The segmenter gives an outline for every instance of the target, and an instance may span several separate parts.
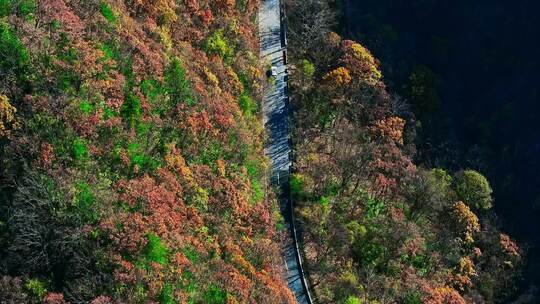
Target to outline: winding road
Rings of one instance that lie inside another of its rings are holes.
[[[298,248],[297,237],[289,185],[289,177],[291,165],[291,147],[289,134],[290,128],[288,119],[289,115],[289,100],[287,96],[287,84],[286,65],[284,61],[285,39],[282,27],[279,0],[262,0],[259,15],[260,53],[264,64],[270,63],[277,68],[277,76],[273,85],[269,85],[265,90],[262,104],[263,120],[268,136],[268,140],[265,146],[265,152],[271,161],[271,184],[281,189],[279,199],[281,211],[291,235],[284,248],[284,256],[288,285],[295,295],[297,302],[311,304],[312,300],[308,288],[302,265],[302,259]]]

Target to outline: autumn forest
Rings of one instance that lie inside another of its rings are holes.
[[[265,0],[0,0],[0,303],[62,304],[179,303],[297,303],[296,295],[287,283],[283,244],[292,237],[280,208],[281,190],[270,183],[271,164],[264,150],[268,137],[262,120],[264,89],[275,85],[270,64],[260,59],[259,7]],[[347,38],[340,24],[340,7],[333,0],[285,0],[281,2],[287,40],[288,90],[290,106],[292,172],[288,186],[298,227],[298,246],[313,304],[427,304],[508,303],[515,294],[527,256],[526,250],[498,223],[493,190],[487,177],[477,168],[436,165],[422,160],[422,120],[410,98],[388,86],[381,63],[364,43]],[[420,95],[425,93],[425,79],[420,78],[406,89]]]

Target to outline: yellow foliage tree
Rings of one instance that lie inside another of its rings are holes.
[[[347,84],[351,82],[352,78],[351,79],[350,73],[348,69],[344,67],[339,67],[327,73],[323,78],[327,83],[333,86],[339,87]]]
[[[476,232],[480,231],[480,224],[478,218],[470,209],[466,204],[461,201],[454,204],[454,209],[453,213],[457,221],[463,230],[464,235],[463,240],[466,243],[474,243],[473,234]]]
[[[470,257],[462,257],[459,261],[457,268],[457,272],[454,277],[454,283],[460,290],[464,290],[467,287],[472,285],[472,277],[477,275],[474,264]]]
[[[0,138],[5,137],[9,137],[11,130],[15,130],[20,126],[15,116],[17,109],[11,105],[7,96],[0,94]]]
[[[352,74],[357,75],[366,82],[372,85],[376,85],[381,83],[382,73],[379,68],[379,63],[371,53],[364,47],[358,43],[349,40],[343,41],[343,46],[345,54],[342,61],[350,70]]]

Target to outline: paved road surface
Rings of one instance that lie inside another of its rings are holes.
[[[289,287],[294,293],[299,304],[310,304],[311,300],[302,273],[301,262],[296,241],[296,235],[291,205],[289,199],[289,190],[288,185],[291,162],[290,157],[291,149],[289,139],[288,111],[289,107],[286,91],[286,83],[285,66],[283,60],[283,53],[281,32],[279,0],[262,0],[259,16],[259,23],[261,54],[262,59],[266,62],[271,62],[273,66],[277,67],[278,76],[276,78],[275,85],[269,86],[265,91],[263,99],[263,121],[269,137],[268,141],[265,146],[265,151],[271,160],[272,174],[272,184],[281,188],[280,205],[287,227],[291,233],[291,237],[284,250],[284,257]]]

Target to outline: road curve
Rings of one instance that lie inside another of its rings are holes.
[[[279,199],[281,211],[288,229],[292,234],[284,249],[284,256],[288,285],[295,295],[298,303],[305,304],[312,303],[302,265],[302,261],[298,246],[292,203],[290,199],[289,182],[289,177],[291,165],[291,147],[289,138],[290,130],[288,118],[289,110],[289,102],[287,94],[287,83],[286,66],[284,61],[285,39],[282,35],[282,27],[280,15],[280,0],[262,0],[259,12],[260,54],[264,64],[270,63],[277,68],[277,76],[273,85],[269,85],[265,90],[262,104],[263,122],[268,135],[268,139],[265,145],[265,151],[271,162],[271,181],[273,185],[281,189]]]

